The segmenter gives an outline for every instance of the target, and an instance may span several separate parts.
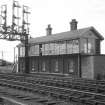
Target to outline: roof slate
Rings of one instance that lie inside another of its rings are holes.
[[[29,43],[41,43],[52,42],[56,41],[60,40],[58,41],[63,40],[74,39],[78,38],[83,37],[83,35],[87,32],[91,30],[91,31],[95,32],[96,36],[99,37],[100,40],[103,40],[104,39],[102,35],[93,27],[89,27],[87,28],[86,28],[75,30],[65,32],[54,34],[48,36],[44,36],[35,38],[29,39]]]

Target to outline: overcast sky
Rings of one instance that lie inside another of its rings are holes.
[[[35,37],[42,36],[46,35],[46,30],[45,30],[48,24],[52,24],[51,25],[53,29],[52,33],[57,33],[66,31],[70,30],[70,26],[69,23],[71,20],[72,19],[76,19],[78,22],[78,29],[87,27],[92,26],[94,26],[104,37],[105,39],[105,0],[18,0],[20,3],[20,5],[26,5],[30,7],[30,10],[31,12],[29,20],[31,24],[30,27],[30,33],[32,37]],[[13,61],[13,48],[20,42],[8,42],[0,40],[0,59],[1,57],[1,52],[3,49],[4,53],[4,59],[8,60]],[[7,4],[8,6],[8,13],[10,17],[11,11],[12,0],[0,0],[0,5]],[[105,41],[103,41],[102,44],[102,53],[105,53]]]

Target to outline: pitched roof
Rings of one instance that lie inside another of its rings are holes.
[[[29,43],[43,43],[55,41],[62,40],[74,39],[78,38],[83,37],[84,34],[89,31],[93,31],[97,37],[101,40],[103,40],[104,39],[102,35],[93,27],[89,27],[87,28],[86,28],[75,30],[65,32],[54,34],[48,36],[44,36],[35,38],[29,39]]]

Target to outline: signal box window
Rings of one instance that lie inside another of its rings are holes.
[[[73,40],[73,49],[72,47],[73,53],[79,53],[79,41],[77,40]]]
[[[84,53],[92,54],[95,53],[95,40],[93,39],[87,39],[85,38],[81,40],[82,44],[81,42],[81,52]]]
[[[95,53],[95,40],[93,39],[88,39],[88,53]]]
[[[81,53],[87,53],[88,51],[88,43],[86,38],[82,39],[81,40]]]
[[[42,44],[39,44],[39,55],[42,56]]]
[[[72,54],[73,52],[73,41],[67,41],[67,54]]]

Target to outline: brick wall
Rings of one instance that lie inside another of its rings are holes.
[[[81,74],[82,78],[94,79],[94,61],[93,56],[82,56],[81,59]]]
[[[101,79],[105,79],[105,55],[101,55],[97,56],[94,56],[94,73],[95,79],[100,78]],[[99,76],[101,77],[98,77]]]

